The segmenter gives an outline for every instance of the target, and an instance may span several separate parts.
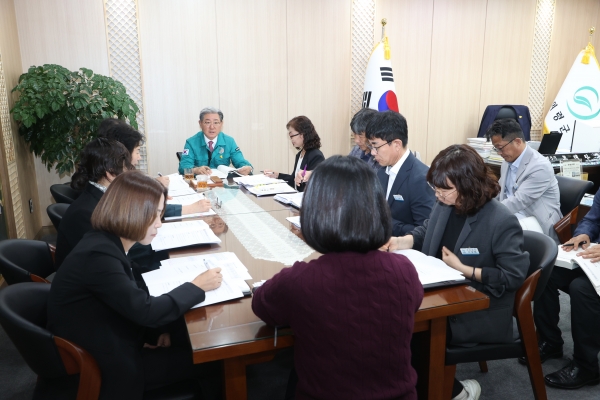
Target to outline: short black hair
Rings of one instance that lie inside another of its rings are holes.
[[[97,136],[117,141],[123,144],[130,153],[133,153],[134,148],[142,144],[144,140],[144,136],[125,121],[117,118],[108,118],[101,121],[99,126]]]
[[[503,118],[494,121],[488,129],[486,133],[486,137],[489,142],[494,136],[501,135],[501,138],[507,140],[512,140],[516,138],[519,138],[525,141],[525,138],[521,127],[518,122],[514,119],[510,118]]]
[[[131,155],[122,143],[104,138],[96,138],[86,145],[81,153],[76,172],[72,175],[71,182],[71,187],[77,190],[81,190],[86,186],[89,181],[98,182],[109,173],[112,175],[117,176],[126,170],[131,170],[135,168],[130,164]]]
[[[329,158],[318,165],[314,170],[307,184],[300,213],[301,230],[306,243],[320,253],[341,252],[350,251],[364,253],[378,249],[388,241],[392,232],[390,210],[385,198],[385,193],[374,171],[363,161],[354,157],[336,155]]]
[[[351,120],[350,125],[351,130],[355,134],[364,134],[366,127],[368,123],[371,119],[378,111],[368,108],[362,108],[356,113],[354,115]]]
[[[401,140],[405,148],[408,143],[408,132],[406,119],[399,113],[394,111],[385,111],[383,112],[379,112],[370,118],[365,130],[366,137],[370,140],[378,138],[387,142],[390,142],[397,139]]]

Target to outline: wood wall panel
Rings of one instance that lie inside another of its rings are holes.
[[[376,5],[375,34],[376,41],[381,38],[381,18],[387,18],[386,32],[390,43],[396,90],[400,112],[407,118],[409,138],[408,144],[411,150],[419,151],[424,159],[427,153],[427,144],[429,113],[431,50],[432,28],[434,0],[379,0]]]
[[[479,108],[480,119],[486,107],[491,104],[518,104],[527,105],[528,100],[535,19],[536,0],[488,0],[486,18],[482,76],[481,83],[481,94]]]
[[[486,13],[486,2],[478,0],[434,0],[431,66],[427,155],[426,159],[429,163],[441,150],[454,143],[465,143],[467,137],[476,135],[480,120],[479,108]]]
[[[10,122],[19,178],[19,189],[21,196],[21,204],[26,237],[32,239],[40,228],[42,221],[41,217],[42,211],[39,203],[35,176],[34,158],[30,152],[26,144],[18,134],[18,126],[11,117]],[[22,72],[17,23],[14,0],[0,0],[0,52],[8,99],[9,108],[13,107],[18,95],[9,92],[18,84],[18,79]],[[4,191],[4,199],[7,200],[8,177],[5,173],[6,166],[3,152],[2,155],[2,179]],[[34,200],[34,213],[30,213],[28,202],[30,198]]]
[[[350,149],[348,145],[351,96],[351,81],[350,76],[351,56],[350,27],[352,3],[349,1],[287,0],[287,38],[288,120],[299,115],[304,115],[311,119],[321,139],[322,151],[326,158],[335,154],[347,155]],[[276,132],[285,137],[285,145],[290,151],[290,157],[285,173],[289,173],[293,167],[296,150],[292,148],[283,123]]]
[[[101,1],[60,0],[19,0],[14,2],[18,27],[18,36],[21,52],[21,62],[24,73],[31,65],[58,64],[70,70],[76,70],[83,66],[103,75],[109,75],[108,57],[103,6]],[[39,158],[35,158],[35,166],[39,199],[39,206],[42,210],[42,225],[51,225],[45,210],[48,205],[54,202],[48,188],[53,184],[71,180],[68,176],[60,176],[53,171],[49,173]]]
[[[174,3],[161,0],[145,0],[139,2],[140,37],[142,58],[142,65],[149,172],[154,175],[158,172],[165,174],[177,171],[178,163],[175,153],[182,150],[186,140],[200,130],[198,122],[200,109],[209,106],[220,107],[218,72],[218,54],[220,50],[218,46],[215,0],[187,0]],[[224,131],[229,134],[231,110],[223,108],[225,116]]]
[[[238,145],[257,171],[269,168],[280,171],[287,169],[289,158],[286,150],[289,140],[285,136],[285,128],[287,112],[288,84],[286,62],[287,51],[286,42],[286,2],[271,0],[258,0],[249,2],[244,0],[219,0],[217,4],[218,60],[218,74],[220,101],[221,108],[226,115],[224,130],[235,138]]]
[[[597,30],[593,37],[593,44],[596,49],[596,56],[600,50],[599,25],[600,2],[596,0],[556,0],[554,23],[551,42],[546,95],[544,105],[544,119],[578,54],[589,43],[589,28],[595,26]]]

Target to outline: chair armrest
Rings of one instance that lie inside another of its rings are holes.
[[[92,355],[80,347],[60,337],[54,336],[54,340],[66,370],[69,375],[80,373],[79,386],[77,396],[77,400],[81,400],[98,399],[101,385],[101,374],[98,366]]]
[[[560,243],[564,243],[572,238],[572,226],[576,224],[578,215],[579,206],[574,209],[568,214],[561,219],[554,225],[554,229],[559,239]]]

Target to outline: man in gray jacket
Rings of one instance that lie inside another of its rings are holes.
[[[486,134],[487,138],[492,141],[495,150],[504,160],[501,167],[501,176],[499,182],[501,189],[498,200],[520,219],[532,216],[536,218],[544,233],[554,239],[558,244],[559,240],[552,226],[562,218],[560,208],[560,195],[557,181],[552,167],[549,161],[535,150],[528,146],[524,138],[520,125],[513,119],[498,119],[492,124]]]

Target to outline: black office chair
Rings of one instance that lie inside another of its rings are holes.
[[[70,204],[62,203],[57,203],[51,204],[47,207],[47,213],[52,223],[56,230],[58,230],[61,220]]]
[[[9,239],[0,241],[0,272],[9,285],[26,282],[37,282],[50,283],[45,278],[55,271],[53,258],[48,243],[42,241],[22,239]]]
[[[545,235],[532,231],[524,231],[524,250],[529,252],[530,258],[530,265],[527,278],[522,286],[516,293],[513,314],[516,318],[520,339],[512,343],[492,344],[480,344],[473,347],[447,346],[446,352],[444,384],[445,398],[451,398],[452,387],[457,364],[469,362],[480,362],[483,372],[487,372],[487,367],[484,362],[488,360],[495,360],[521,357],[525,356],[528,362],[527,366],[534,394],[535,400],[542,400],[547,399],[543,373],[540,360],[537,338],[533,320],[531,302],[540,297],[551,275],[558,252],[557,246],[553,239]]]
[[[560,193],[560,208],[564,217],[579,205],[585,193],[593,188],[593,182],[589,181],[560,176],[556,176]]]
[[[100,371],[93,357],[82,348],[73,343],[54,335],[46,329],[47,315],[47,301],[51,285],[42,285],[34,283],[22,283],[22,284],[10,286],[0,290],[0,323],[8,336],[30,368],[42,379],[57,379],[80,373],[77,400],[90,399],[97,399],[100,391],[101,377]]]
[[[69,184],[55,184],[50,186],[50,191],[53,197],[57,203],[64,203],[71,204],[74,200],[78,198],[81,193],[82,192],[72,189]]]
[[[176,155],[178,159],[178,161],[181,161],[182,152],[176,152]]]

